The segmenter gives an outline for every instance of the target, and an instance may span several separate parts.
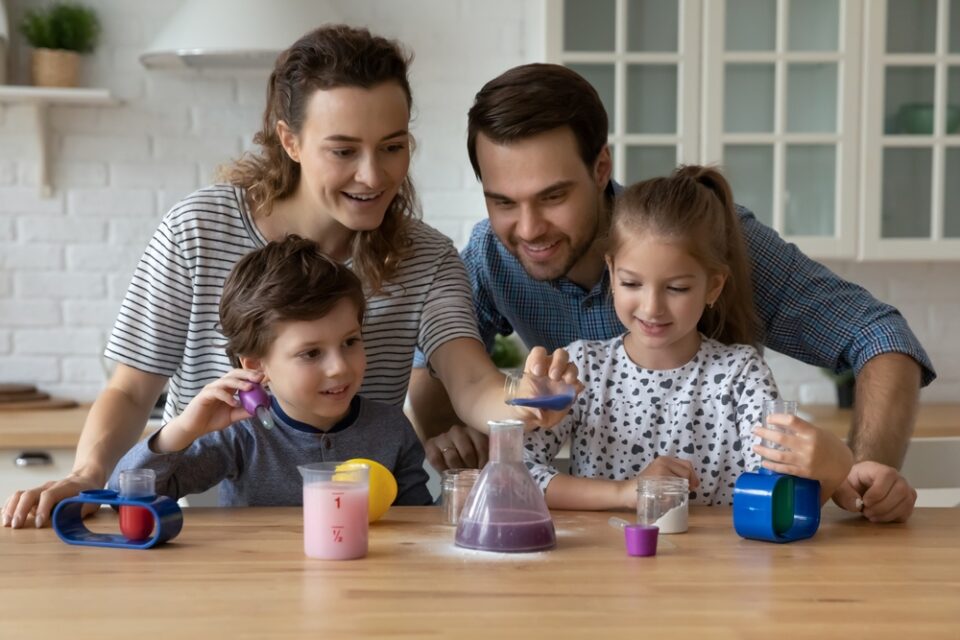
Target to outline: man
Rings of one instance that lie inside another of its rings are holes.
[[[482,181],[489,218],[477,224],[462,255],[471,279],[480,332],[489,350],[496,334],[518,333],[525,343],[557,348],[579,339],[607,340],[623,332],[609,293],[609,276],[603,260],[603,240],[609,221],[610,204],[617,186],[610,180],[612,163],[607,142],[607,116],[597,93],[587,81],[573,71],[558,65],[534,64],[513,68],[482,87],[468,116],[468,151],[475,174]],[[843,280],[803,254],[741,207],[738,211],[751,259],[755,303],[768,347],[809,363],[838,370],[852,368],[856,373],[856,409],[849,440],[856,462],[846,482],[832,497],[838,505],[854,511],[871,504],[864,514],[874,521],[904,521],[912,511],[916,493],[897,472],[913,430],[920,389],[936,377],[928,357],[897,310],[874,299],[865,289]],[[458,426],[441,385],[422,369],[414,372],[410,391],[413,419],[425,436],[434,436],[427,444],[427,457],[437,468],[483,464],[486,445],[483,435]]]

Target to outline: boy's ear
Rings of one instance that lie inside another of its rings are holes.
[[[264,374],[263,384],[268,381],[265,371],[263,369],[263,364],[262,359],[243,356],[239,356],[240,364],[243,369],[260,372]]]

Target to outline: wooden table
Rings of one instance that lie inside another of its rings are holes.
[[[396,638],[757,638],[960,638],[960,509],[920,509],[906,525],[873,525],[858,517],[828,506],[820,532],[811,540],[782,545],[743,540],[732,531],[730,509],[693,507],[688,534],[661,537],[661,549],[656,558],[629,558],[624,551],[621,533],[607,526],[608,513],[554,512],[560,546],[552,552],[514,555],[462,550],[452,544],[454,529],[441,524],[440,508],[395,508],[371,528],[370,556],[360,561],[335,562],[312,560],[303,556],[300,508],[187,509],[183,533],[168,546],[143,552],[70,546],[59,541],[51,530],[0,530],[0,638],[31,638],[175,638],[347,638],[381,636]],[[91,530],[117,530],[113,514],[92,520]]]

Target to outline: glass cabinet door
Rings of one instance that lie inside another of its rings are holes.
[[[614,178],[623,185],[670,173],[678,164],[698,161],[698,105],[700,74],[700,0],[547,0],[547,61],[563,64],[583,75],[597,90],[607,110],[610,124],[609,138],[614,162]]]
[[[960,259],[960,80],[960,0],[885,0],[866,4],[866,39],[867,61],[865,86],[864,229],[862,253],[864,258],[937,259],[947,258]]]
[[[721,166],[731,183],[736,202],[750,209],[758,218],[813,257],[852,257],[856,255],[858,107],[861,3],[857,0],[712,0],[704,4],[705,35],[704,158]]]

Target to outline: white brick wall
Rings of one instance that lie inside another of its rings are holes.
[[[161,215],[182,196],[211,180],[215,168],[248,147],[262,115],[266,76],[265,72],[180,72],[144,70],[136,58],[181,0],[83,0],[98,10],[104,29],[101,47],[84,61],[84,85],[109,88],[123,103],[109,108],[59,107],[50,109],[50,171],[56,188],[52,199],[38,197],[37,151],[28,113],[22,108],[0,106],[0,381],[31,381],[52,392],[90,400],[106,379],[100,352],[137,259]],[[544,41],[542,0],[334,0],[337,9],[349,21],[403,41],[416,54],[412,72],[415,108],[412,126],[417,142],[412,172],[422,200],[425,219],[463,246],[471,227],[485,212],[465,151],[465,114],[481,84],[513,65],[541,59]],[[871,289],[879,297],[901,306],[914,328],[935,355],[942,379],[924,393],[924,400],[954,401],[960,391],[960,301],[955,293],[960,264],[872,265],[831,264],[834,269]],[[817,370],[772,353],[769,357],[786,394],[804,401],[832,401],[832,386]],[[10,59],[12,83],[26,81],[27,53],[15,34]],[[5,0],[12,24],[37,0]]]

